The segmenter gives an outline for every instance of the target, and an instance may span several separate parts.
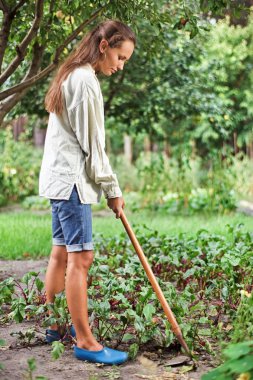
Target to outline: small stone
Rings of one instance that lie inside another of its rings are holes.
[[[166,362],[165,366],[177,366],[190,362],[191,360],[190,358],[186,356],[181,355],[179,356],[178,356],[167,361]]]

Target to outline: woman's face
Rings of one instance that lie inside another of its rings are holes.
[[[99,47],[101,52],[103,55],[102,59],[98,63],[95,68],[95,70],[102,73],[107,76],[110,76],[115,73],[119,70],[123,70],[125,62],[129,60],[132,54],[134,49],[134,45],[132,41],[127,40],[122,43],[120,47],[111,48],[106,40],[102,40]]]

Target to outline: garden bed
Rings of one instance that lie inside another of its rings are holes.
[[[34,326],[34,321],[24,321],[21,323],[9,323],[0,326],[0,337],[5,340],[5,345],[1,348],[0,361],[4,367],[1,376],[2,379],[15,380],[25,379],[28,373],[28,367],[27,360],[31,358],[35,359],[37,368],[34,372],[34,377],[40,375],[52,380],[68,379],[69,378],[86,380],[115,379],[150,379],[154,380],[163,379],[200,379],[202,374],[210,369],[212,359],[214,364],[214,359],[207,354],[199,355],[198,366],[195,370],[189,370],[193,364],[185,362],[178,366],[172,368],[169,364],[171,359],[182,355],[179,350],[175,350],[164,348],[159,350],[157,346],[153,346],[150,343],[142,347],[136,359],[128,361],[126,364],[118,367],[108,367],[77,361],[73,356],[71,347],[67,347],[61,358],[53,360],[51,356],[51,347],[43,343],[43,329],[38,329],[33,345],[23,347],[19,345],[17,335],[9,335],[12,333],[22,331],[23,333]],[[28,260],[0,261],[0,280],[10,277],[20,278],[29,271],[42,271],[40,276],[43,280],[44,275],[43,273],[47,264],[47,259],[41,260]]]

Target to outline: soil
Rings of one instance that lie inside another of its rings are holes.
[[[212,369],[211,359],[209,355],[205,354],[199,356],[196,368],[192,369],[193,363],[186,358],[182,358],[182,354],[168,349],[159,349],[151,345],[144,347],[135,360],[130,360],[126,363],[120,366],[114,367],[105,366],[79,361],[74,358],[71,346],[67,347],[64,353],[60,359],[53,360],[51,356],[51,347],[43,342],[44,338],[42,329],[38,329],[34,343],[28,347],[22,347],[18,342],[17,335],[10,335],[20,331],[25,332],[27,329],[35,327],[33,321],[27,321],[18,324],[14,323],[0,325],[0,338],[5,340],[5,345],[0,348],[0,362],[3,366],[0,375],[1,380],[29,380],[36,379],[36,376],[43,376],[50,380],[74,379],[77,380],[110,380],[118,379],[125,380],[141,379],[154,380],[172,379],[181,380],[194,380],[201,379],[201,375]],[[29,271],[40,271],[40,277],[44,280],[44,275],[47,264],[47,259],[42,260],[0,261],[0,281],[10,276],[18,278]],[[27,360],[34,357],[36,361],[36,369],[32,375],[28,375],[28,367]],[[181,364],[174,366],[171,362],[172,358]]]

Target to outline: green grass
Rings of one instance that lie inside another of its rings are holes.
[[[0,213],[0,258],[5,259],[17,259],[48,256],[51,249],[51,218],[50,214],[38,215],[28,211],[16,212]],[[229,224],[234,226],[240,223],[244,224],[246,231],[253,231],[253,217],[238,213],[234,213],[227,215],[195,215],[191,217],[163,215],[140,210],[140,211],[130,214],[126,213],[130,222],[133,227],[144,224],[149,228],[171,236],[172,235],[176,236],[180,233],[184,233],[187,235],[195,235],[198,230],[204,228],[210,232],[226,236],[227,232],[226,225]],[[112,213],[105,217],[93,216],[93,234],[100,233],[107,237],[117,235],[125,231],[121,221],[116,219]]]

